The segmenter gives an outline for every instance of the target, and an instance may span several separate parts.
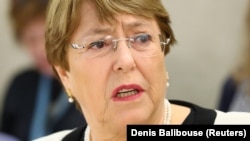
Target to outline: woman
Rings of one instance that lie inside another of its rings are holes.
[[[175,37],[170,26],[170,22],[168,14],[159,0],[129,0],[125,1],[111,0],[76,0],[72,1],[64,0],[52,0],[49,8],[46,31],[46,49],[49,62],[53,65],[55,71],[68,93],[68,97],[77,104],[85,116],[88,125],[74,130],[66,130],[37,140],[39,141],[48,140],[101,141],[105,140],[112,141],[126,141],[126,124],[220,124],[228,122],[227,117],[224,113],[214,110],[206,109],[187,102],[179,101],[168,101],[165,97],[167,89],[168,77],[165,62],[165,56],[169,51],[169,47],[175,43]],[[243,116],[236,116],[237,119],[230,118],[230,123],[249,123],[250,113]]]
[[[45,46],[45,39],[44,35],[45,27],[45,19],[48,0],[12,0],[10,4],[10,18],[13,25],[13,29],[16,40],[31,57],[35,65],[22,71],[15,75],[9,86],[5,95],[2,121],[1,131],[5,133],[13,136],[23,141],[31,140],[35,138],[49,134],[60,130],[69,129],[86,124],[82,115],[76,108],[74,104],[69,104],[65,93],[64,95],[64,90],[59,81],[54,77],[53,70],[46,57]]]
[[[235,111],[250,112],[250,39],[249,41],[250,33],[250,3],[248,3],[248,9],[246,15],[246,40],[246,46],[243,48],[241,57],[235,69],[229,75],[225,80],[223,84],[222,89],[221,96],[218,102],[218,109],[226,112],[229,111]]]

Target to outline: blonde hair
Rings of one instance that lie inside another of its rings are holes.
[[[80,11],[84,0],[56,0],[51,0],[46,23],[46,30],[45,34],[46,38],[46,48],[48,60],[53,66],[56,65],[60,66],[65,69],[69,71],[69,67],[67,59],[67,51],[69,47],[69,42],[71,38],[73,33],[79,25],[80,19]],[[115,21],[115,16],[120,13],[124,13],[128,14],[141,16],[147,18],[155,19],[157,22],[163,35],[167,37],[171,38],[170,43],[171,45],[175,43],[176,39],[170,26],[170,21],[169,16],[167,12],[163,6],[160,0],[85,0],[86,1],[91,2],[95,5],[95,9],[97,13],[98,18],[100,22],[111,22]],[[166,56],[169,51],[169,46],[167,46],[164,52]]]

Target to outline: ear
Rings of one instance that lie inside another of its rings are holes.
[[[70,88],[70,84],[69,86],[70,82],[69,84],[70,79],[69,75],[69,71],[66,70],[59,66],[54,66],[55,69],[60,79],[63,84],[64,88],[66,89]]]

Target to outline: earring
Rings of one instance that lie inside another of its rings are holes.
[[[69,90],[65,90],[67,91],[68,98],[68,102],[71,103],[75,102],[74,101],[74,99],[70,91]]]
[[[166,85],[168,88],[170,84],[168,80],[169,80],[169,76],[167,71],[166,73],[166,77],[167,81]]]
[[[168,81],[166,84],[166,85],[168,88],[170,84],[169,83]]]
[[[68,101],[69,103],[73,103],[74,101],[73,97],[71,95],[69,98],[68,96]]]

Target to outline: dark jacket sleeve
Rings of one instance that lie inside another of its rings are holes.
[[[35,95],[33,94],[35,93],[37,88],[38,74],[36,71],[32,70],[26,70],[14,76],[6,90],[6,92],[4,96],[2,113],[1,124],[1,131],[19,138],[23,140],[26,136],[27,137],[31,119],[33,111]]]
[[[235,94],[237,89],[237,85],[233,78],[232,77],[228,77],[225,81],[222,87],[221,93],[218,105],[218,109],[226,112],[228,111],[233,98]]]

